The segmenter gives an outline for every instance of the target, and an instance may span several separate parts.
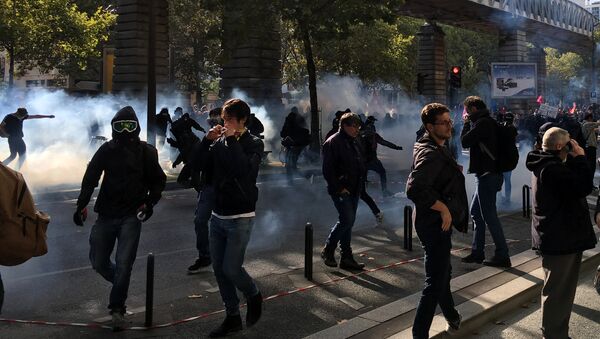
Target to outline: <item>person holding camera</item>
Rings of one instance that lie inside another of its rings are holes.
[[[132,107],[126,106],[117,112],[111,122],[112,132],[112,140],[103,144],[93,156],[84,174],[73,220],[76,225],[82,226],[87,216],[87,206],[102,174],[104,176],[94,208],[98,215],[90,234],[90,250],[89,257],[93,268],[105,279],[113,284],[108,307],[112,316],[113,331],[123,330],[125,323],[126,302],[132,269],[135,260],[141,232],[141,222],[147,221],[153,215],[153,207],[160,199],[166,183],[166,176],[160,166],[156,148],[139,139],[140,128],[138,119]],[[116,261],[112,263],[111,256],[117,242]]]
[[[258,196],[258,190],[256,183],[264,145],[261,139],[251,134],[246,127],[250,117],[250,106],[240,99],[230,99],[223,104],[222,111],[223,126],[217,125],[210,129],[202,141],[202,157],[200,167],[205,172],[207,185],[211,185],[214,190],[212,213],[209,232],[210,254],[214,272],[226,310],[226,317],[221,325],[209,333],[209,337],[223,337],[243,329],[239,306],[240,301],[237,294],[238,289],[243,293],[247,301],[246,325],[250,327],[257,323],[262,313],[262,296],[254,281],[243,267],[246,249],[254,226]]]
[[[542,320],[542,333],[545,338],[568,338],[569,321],[577,286],[583,251],[594,248],[597,242],[590,217],[586,198],[593,190],[593,173],[589,167],[583,148],[572,138],[566,130],[553,126],[544,133],[542,141],[542,149],[533,151],[527,155],[526,166],[532,173],[532,248],[541,255],[544,274],[544,281],[541,298]]]

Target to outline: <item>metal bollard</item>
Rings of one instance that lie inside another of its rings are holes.
[[[527,185],[523,185],[522,192],[522,203],[523,217],[526,218],[530,218],[531,216],[530,187]]]
[[[153,253],[149,253],[147,260],[147,274],[146,297],[145,320],[145,327],[151,327],[153,322],[153,298],[154,276],[154,257]]]
[[[410,251],[412,251],[412,227],[413,229],[412,212],[413,210],[411,206],[405,206],[404,211],[404,249],[406,249]]]
[[[313,227],[310,222],[305,225],[305,266],[304,275],[307,280],[312,281],[313,277]]]

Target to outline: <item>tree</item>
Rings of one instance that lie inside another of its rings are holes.
[[[308,0],[304,1],[294,0],[279,0],[278,5],[283,19],[291,21],[295,26],[293,31],[297,39],[302,41],[303,49],[307,72],[311,111],[311,149],[317,152],[320,148],[319,117],[317,90],[316,86],[317,72],[313,48],[314,41],[322,41],[320,42],[345,39],[350,33],[350,27],[362,24],[370,24],[379,19],[385,22],[394,22],[396,15],[393,10],[404,2],[400,0],[365,1],[359,0]]]
[[[583,79],[586,72],[586,64],[582,56],[571,52],[561,53],[558,50],[550,48],[545,48],[546,55],[547,71],[546,85],[547,93],[550,94],[550,100],[554,99],[558,101],[575,100],[578,92],[581,92],[585,86]]]
[[[65,74],[86,68],[88,59],[94,56],[99,58],[100,52],[97,48],[99,43],[108,39],[108,29],[116,21],[116,15],[108,8],[98,7],[91,16],[80,10],[77,5],[68,0],[0,0],[0,48],[7,51],[9,59],[9,87],[12,87],[15,71],[15,62],[19,65],[18,70],[21,74],[35,67],[39,67],[43,73],[55,68]]]
[[[208,91],[214,91],[215,81],[219,76],[221,49],[221,34],[222,12],[220,4],[210,1],[184,0],[169,0],[169,25],[170,43],[173,48],[175,73],[179,87],[185,89],[199,92],[200,97]]]

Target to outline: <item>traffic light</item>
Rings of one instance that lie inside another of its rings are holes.
[[[450,76],[449,81],[450,87],[455,88],[460,88],[462,84],[461,77],[462,79],[462,70],[460,66],[452,66],[450,70]]]

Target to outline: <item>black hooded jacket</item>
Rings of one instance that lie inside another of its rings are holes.
[[[166,177],[158,162],[158,156],[156,148],[144,142],[139,140],[139,124],[137,131],[124,137],[113,131],[113,139],[103,144],[94,155],[89,163],[82,181],[81,191],[77,203],[78,208],[82,209],[87,205],[103,172],[104,176],[94,208],[97,213],[103,216],[114,217],[122,217],[135,214],[138,208],[144,204],[155,204],[161,199],[161,194],[165,187]],[[133,109],[122,109],[115,116],[112,121],[125,120],[138,120]]]
[[[466,232],[469,218],[469,211],[468,200],[465,187],[465,178],[458,164],[445,146],[439,146],[427,133],[414,145],[414,161],[407,182],[406,192],[408,198],[414,202],[416,214],[415,228],[425,231],[441,231],[442,220],[439,212],[430,208],[438,200],[446,204],[451,213],[453,227],[459,231]]]
[[[595,247],[596,241],[586,198],[593,188],[593,173],[589,167],[585,156],[569,158],[564,164],[557,155],[539,150],[530,152],[527,157],[526,164],[527,168],[533,172],[532,181],[533,205],[532,228],[532,248],[544,254],[555,255],[560,255],[577,253]]]
[[[498,145],[497,140],[497,125],[487,110],[478,112],[475,116],[470,116],[471,121],[464,124],[461,134],[462,148],[469,148],[470,156],[469,167],[468,172],[480,175],[489,172],[498,173],[496,162],[484,151],[484,147],[487,148],[492,155],[498,154],[497,149]]]

